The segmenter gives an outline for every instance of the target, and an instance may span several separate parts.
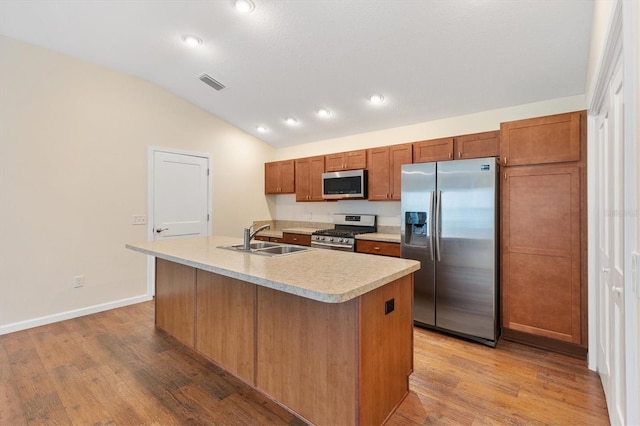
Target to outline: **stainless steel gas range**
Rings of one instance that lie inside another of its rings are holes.
[[[354,214],[334,214],[333,221],[335,227],[332,229],[327,229],[316,231],[311,236],[311,247],[344,251],[355,251],[355,235],[365,233],[377,232],[376,219],[376,215]]]

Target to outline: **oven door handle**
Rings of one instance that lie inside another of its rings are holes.
[[[311,247],[316,246],[329,247],[346,248],[350,248],[350,246],[348,245],[340,245],[329,243],[325,243],[313,241],[312,240]]]

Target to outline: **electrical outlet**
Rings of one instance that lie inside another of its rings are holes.
[[[83,287],[84,285],[84,277],[83,275],[73,276],[73,286],[74,288]]]
[[[147,219],[146,215],[133,215],[132,218],[132,224],[135,225],[143,225],[147,224]]]

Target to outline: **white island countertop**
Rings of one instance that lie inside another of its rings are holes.
[[[330,303],[342,303],[371,291],[419,269],[420,263],[413,260],[312,248],[306,251],[271,257],[262,255],[224,249],[219,247],[242,243],[242,239],[229,237],[213,236],[135,243],[125,245],[130,249],[167,260],[314,300]]]

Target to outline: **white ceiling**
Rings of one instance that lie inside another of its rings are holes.
[[[0,0],[0,33],[149,80],[276,147],[280,147],[584,93],[593,8],[593,1],[580,0],[254,0],[255,8],[251,14],[241,15],[228,0]],[[197,78],[205,72],[227,87],[217,92]],[[181,40],[188,33],[204,40],[198,48],[188,48]],[[371,106],[366,97],[373,93],[383,93],[386,102]],[[315,112],[323,106],[333,111],[329,118],[319,118]],[[283,122],[290,115],[300,120],[294,128]],[[256,129],[259,124],[270,129],[261,135]]]

